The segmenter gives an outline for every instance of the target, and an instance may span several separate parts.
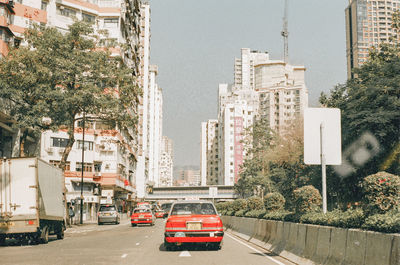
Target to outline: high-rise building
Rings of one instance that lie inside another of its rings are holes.
[[[161,154],[160,159],[159,174],[160,176],[158,186],[163,187],[168,186],[172,186],[173,184],[173,144],[172,140],[165,136],[162,137]]]
[[[201,173],[201,186],[210,185],[218,185],[218,124],[218,120],[209,120],[206,122],[202,122],[201,143],[201,165],[200,169]]]
[[[369,49],[373,46],[377,47],[381,43],[386,43],[393,34],[393,29],[391,28],[392,16],[393,12],[400,8],[400,0],[349,0],[349,6],[345,9],[346,25],[346,46],[347,68],[348,78],[352,78],[352,70],[359,67],[367,60],[369,53]]]

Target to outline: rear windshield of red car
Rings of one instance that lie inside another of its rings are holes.
[[[171,212],[171,215],[216,215],[216,212],[214,206],[210,203],[180,203],[174,205]]]
[[[141,209],[136,209],[135,208],[134,213],[150,213],[152,212],[148,209],[143,209],[145,208]]]

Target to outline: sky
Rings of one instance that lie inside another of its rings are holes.
[[[284,0],[150,0],[151,16],[151,41],[150,63],[158,65],[157,83],[163,90],[163,134],[174,141],[174,166],[200,165],[201,122],[217,118],[218,95],[218,83],[233,83],[233,73],[234,57],[239,58],[241,48],[268,52],[272,60],[283,59],[283,41],[281,36]],[[309,94],[309,107],[318,107],[318,99],[321,92],[328,93],[336,85],[346,81],[345,9],[349,0],[289,0],[288,18],[289,40],[289,63],[293,65],[302,65],[306,67],[305,79]]]

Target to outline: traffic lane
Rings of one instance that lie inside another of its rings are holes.
[[[67,232],[64,240],[57,240],[52,236],[49,243],[45,245],[32,245],[5,247],[0,247],[0,258],[1,264],[92,264],[134,264],[127,259],[127,253],[139,253],[141,250],[140,242],[144,241],[154,232],[154,228],[147,226],[133,227],[129,223],[107,226],[88,226],[76,228],[74,233]]]
[[[225,233],[221,250],[211,250],[198,246],[183,246],[177,250],[173,251],[167,251],[164,246],[164,222],[158,222],[151,236],[143,242],[142,247],[143,252],[139,253],[127,253],[133,263],[126,263],[129,264],[141,265],[154,264],[189,264],[193,265],[216,264],[230,264],[234,265],[236,264],[257,265],[261,264],[274,265],[291,265],[294,264],[278,256],[272,254],[254,245],[244,241],[230,234]]]

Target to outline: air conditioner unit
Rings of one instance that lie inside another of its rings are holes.
[[[54,151],[52,147],[49,147],[45,148],[45,151],[49,153],[53,153],[53,151]]]

